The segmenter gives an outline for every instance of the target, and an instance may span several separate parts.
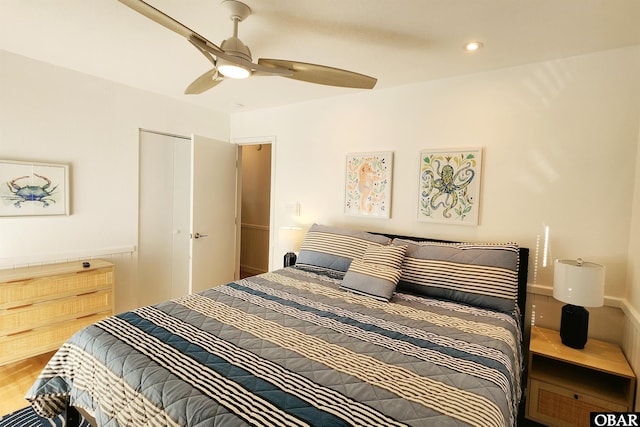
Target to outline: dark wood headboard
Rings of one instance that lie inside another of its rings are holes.
[[[527,278],[528,272],[529,248],[519,247],[518,281],[518,291],[517,302],[520,312],[521,329],[524,331],[524,318],[526,310]],[[396,238],[400,238],[417,241],[425,241],[445,243],[470,243],[468,242],[459,242],[447,240],[427,238],[423,237],[407,236],[376,232],[371,232],[369,233],[387,236],[392,239]]]

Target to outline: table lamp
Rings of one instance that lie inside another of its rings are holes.
[[[565,304],[562,309],[560,332],[562,343],[567,346],[578,349],[583,349],[587,341],[589,313],[584,307],[599,307],[603,305],[605,276],[605,267],[601,265],[584,261],[579,258],[575,260],[556,260],[554,272],[554,286],[553,297]]]
[[[302,238],[302,228],[293,226],[288,226],[279,228],[279,243],[280,247],[287,251],[284,256],[284,267],[287,267],[295,265],[297,258],[295,252],[300,246]]]

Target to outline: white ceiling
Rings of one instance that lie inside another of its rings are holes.
[[[246,0],[253,14],[240,24],[239,38],[251,48],[254,62],[261,57],[309,62],[351,70],[378,78],[377,90],[423,81],[640,44],[640,0]],[[115,0],[0,0],[0,49],[12,52],[142,89],[229,112],[269,107],[356,92],[361,90],[329,87],[277,77],[255,77],[240,81],[226,80],[206,93],[199,95],[183,95],[186,86],[211,67],[209,62],[185,39],[150,20]],[[232,23],[220,0],[147,0],[154,6],[216,44],[232,35]],[[462,50],[463,44],[473,39],[482,41],[485,47],[472,55]]]

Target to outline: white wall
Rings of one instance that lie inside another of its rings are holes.
[[[223,140],[229,140],[229,119],[226,115],[58,67],[0,51],[0,158],[5,159],[70,164],[71,215],[67,217],[30,217],[0,218],[0,265],[57,255],[89,253],[115,247],[137,245],[138,207],[138,129],[142,128],[184,135],[195,133]],[[135,305],[130,290],[117,289],[116,309],[125,309]]]
[[[533,250],[530,283],[551,286],[551,270],[534,263],[537,240],[546,224],[551,228],[552,258],[580,257],[607,265],[607,296],[625,298],[627,283],[633,307],[640,308],[637,267],[626,269],[638,246],[638,208],[631,219],[634,186],[638,205],[638,178],[634,168],[638,158],[640,46],[618,50],[408,86],[389,90],[379,89],[311,103],[232,115],[231,132],[234,138],[276,135],[275,226],[291,225],[284,208],[290,202],[300,202],[302,215],[298,220],[305,225],[315,222],[347,225],[358,228],[463,240],[515,240]],[[134,245],[137,238],[137,131],[139,127],[179,134],[199,133],[223,140],[229,139],[229,122],[225,115],[0,51],[0,159],[71,163],[72,215],[68,217],[0,218],[0,261]],[[418,152],[425,147],[484,146],[485,156],[480,226],[474,227],[429,224],[416,222]],[[342,214],[345,153],[393,149],[395,154],[392,216],[390,220],[359,219]],[[117,294],[120,308],[130,308],[126,290]]]
[[[633,198],[632,218],[631,222],[629,251],[628,262],[627,291],[627,297],[632,307],[640,314],[640,134],[638,138],[635,178],[635,184]]]
[[[627,315],[624,330],[623,348],[630,363],[636,374],[640,373],[640,132],[639,132],[634,192],[633,199],[632,221],[630,231],[630,238],[628,262],[627,291],[627,300],[624,308]],[[640,408],[640,384],[638,384],[636,394],[636,408]]]
[[[233,138],[275,135],[276,177],[275,201],[276,227],[287,223],[285,204],[298,201],[302,204],[300,222],[307,224],[315,222],[438,238],[495,241],[513,240],[532,249],[529,281],[533,284],[552,286],[552,270],[536,264],[536,245],[545,225],[550,226],[552,258],[583,258],[607,266],[606,293],[612,297],[624,297],[629,241],[640,109],[640,47],[634,47],[385,90],[380,89],[348,96],[281,108],[232,114],[231,133]],[[468,147],[484,146],[484,165],[480,225],[476,227],[417,223],[418,153],[423,148]],[[388,220],[357,218],[343,215],[345,153],[383,150],[394,150],[392,218]]]

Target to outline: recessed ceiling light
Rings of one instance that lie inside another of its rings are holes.
[[[473,41],[469,42],[465,45],[464,49],[469,52],[474,52],[478,50],[483,47],[483,43],[478,41]]]

